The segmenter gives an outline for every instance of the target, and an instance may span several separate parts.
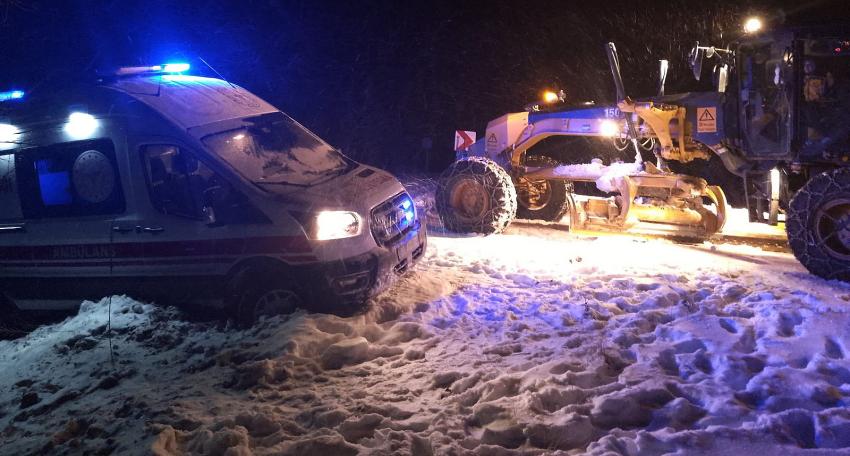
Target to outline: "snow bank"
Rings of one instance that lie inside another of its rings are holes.
[[[423,264],[361,313],[351,317],[300,313],[263,321],[250,330],[238,331],[219,324],[189,322],[173,310],[115,297],[95,303],[84,303],[78,315],[17,340],[0,342],[0,442],[4,453],[211,455],[285,454],[342,455],[369,454],[644,454],[832,454],[850,449],[850,413],[845,406],[850,390],[849,285],[812,278],[789,255],[741,245],[682,244],[622,236],[578,237],[543,225],[513,226],[500,236],[464,238],[433,237]],[[114,365],[110,360],[107,318],[111,316]]]

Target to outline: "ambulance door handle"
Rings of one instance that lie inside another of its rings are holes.
[[[114,232],[123,233],[128,233],[133,231],[137,228],[136,227],[132,227],[115,225],[115,226],[111,227]]]
[[[162,227],[146,227],[142,228],[142,231],[148,233],[158,233],[163,232],[166,230]]]

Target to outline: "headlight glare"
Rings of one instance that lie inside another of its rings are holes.
[[[338,239],[356,236],[360,234],[362,230],[362,225],[360,216],[354,212],[346,211],[323,211],[316,214],[314,238],[317,240],[325,240]]]
[[[10,124],[0,123],[0,147],[6,148],[4,147],[9,144],[14,145],[18,139],[19,132],[18,128]]]
[[[620,127],[616,121],[609,119],[604,119],[599,124],[599,132],[602,136],[609,137],[616,137],[620,135]]]

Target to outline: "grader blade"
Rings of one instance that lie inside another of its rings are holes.
[[[620,175],[615,168],[592,164],[588,165],[572,165],[550,168],[529,168],[523,177],[531,179],[560,179],[570,182],[595,182],[599,189],[613,194],[609,197],[573,194],[570,212],[570,228],[582,231],[629,231],[667,234],[680,237],[707,238],[719,232],[726,221],[726,199],[721,187],[709,185],[703,178],[660,171],[652,166],[646,166],[649,170],[622,174],[628,166],[619,165]]]

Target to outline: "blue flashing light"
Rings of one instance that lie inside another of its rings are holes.
[[[414,221],[415,217],[415,211],[412,200],[408,197],[405,197],[401,202],[400,206],[402,210],[405,222],[404,225],[405,227],[410,225]]]
[[[11,100],[19,100],[24,98],[25,92],[18,90],[12,90],[14,91],[0,92],[0,102],[10,101]]]
[[[162,66],[162,71],[166,73],[182,73],[188,71],[190,68],[190,64],[186,63],[169,63]]]

